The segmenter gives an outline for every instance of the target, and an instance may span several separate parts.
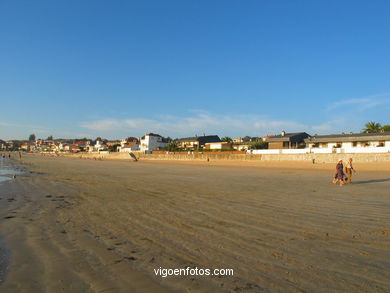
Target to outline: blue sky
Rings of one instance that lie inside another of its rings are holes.
[[[286,131],[305,131],[311,134],[337,133],[344,131],[360,131],[366,121],[377,121],[383,124],[390,124],[390,1],[274,0],[256,0],[237,1],[222,0],[106,1],[93,0],[25,1],[1,0],[0,8],[0,139],[27,138],[31,132],[40,137],[95,137],[120,138],[126,136],[139,136],[147,132],[154,132],[173,137],[190,136],[203,133],[234,137],[248,135],[258,136]]]

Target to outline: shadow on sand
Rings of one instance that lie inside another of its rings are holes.
[[[385,178],[387,179],[376,179],[370,180],[360,181],[356,181],[352,183],[354,184],[362,184],[377,183],[386,182],[390,181],[390,178]]]

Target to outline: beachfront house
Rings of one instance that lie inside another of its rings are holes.
[[[118,147],[117,150],[119,152],[129,152],[140,151],[140,145],[139,143],[131,142],[129,143],[128,143]]]
[[[255,137],[245,136],[244,137],[234,138],[232,139],[233,143],[238,144],[243,144],[251,142],[255,142],[259,140],[259,137]]]
[[[234,150],[241,151],[247,151],[249,150],[251,145],[248,143],[233,143],[232,147]]]
[[[381,132],[377,133],[358,133],[322,135],[315,135],[305,139],[306,147],[313,152],[334,153],[353,153],[386,152],[390,152],[390,132]]]
[[[222,142],[218,135],[202,135],[204,136],[199,136],[183,138],[177,139],[176,141],[179,148],[189,150],[193,150],[205,147],[207,143],[218,143]]]
[[[96,140],[96,142],[94,146],[94,150],[98,152],[102,151],[106,151],[108,150],[107,141],[105,140]]]
[[[4,141],[0,139],[0,150],[3,151],[7,149],[7,143]]]
[[[149,153],[155,150],[158,150],[164,148],[168,146],[168,143],[166,139],[161,136],[157,134],[151,133],[147,134],[145,134],[140,140],[140,151],[144,152],[145,153]]]
[[[79,149],[80,152],[84,152],[89,150],[88,146],[90,146],[91,141],[89,140],[77,140],[74,142],[74,146],[75,144]]]
[[[66,144],[63,144],[63,151],[68,152],[72,151],[71,150],[72,146],[71,144],[64,143]]]
[[[6,149],[9,150],[15,149],[14,148],[14,147],[19,145],[19,142],[17,141],[10,140],[5,142],[6,144]]]
[[[121,144],[121,141],[119,140],[108,140],[106,143],[106,144],[108,148],[113,148],[111,147],[117,146]]]
[[[213,142],[211,143],[206,143],[205,145],[205,149],[214,150],[232,150],[233,148],[233,143],[231,142]]]
[[[54,142],[53,140],[49,140],[39,139],[35,141],[35,151],[42,152],[49,152],[51,151],[51,147]]]
[[[31,152],[35,150],[35,146],[33,142],[27,141],[29,142],[22,142],[20,146],[20,150],[28,152]]]
[[[265,140],[268,142],[268,149],[296,149],[305,148],[305,139],[309,137],[309,136],[310,135],[305,132],[291,133],[287,133],[283,130],[280,135],[276,135],[271,137],[269,137]]]
[[[137,138],[133,137],[127,137],[123,139],[122,139],[120,143],[120,145],[117,149],[118,152],[129,152],[138,151],[140,150],[140,146],[139,141]]]

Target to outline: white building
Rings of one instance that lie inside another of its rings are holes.
[[[139,141],[137,138],[133,137],[127,137],[123,139],[122,139],[120,143],[120,146],[117,148],[118,152],[127,152],[140,151],[140,146]]]
[[[140,151],[147,153],[156,150],[163,148],[168,146],[168,144],[163,137],[157,134],[149,133],[150,134],[146,134],[141,138],[140,143]]]
[[[347,134],[325,135],[316,135],[305,139],[306,148],[311,150],[311,152],[338,153],[365,153],[386,152],[390,152],[390,132],[382,132],[378,133],[353,133]]]
[[[96,152],[105,151],[109,150],[108,149],[108,147],[105,141],[100,140],[96,140],[96,142],[94,146],[92,147],[94,148],[89,148],[90,153],[92,151]]]
[[[139,144],[135,144],[131,146],[127,145],[126,145],[122,147],[118,147],[118,152],[133,152],[140,151],[140,146]]]
[[[205,146],[206,149],[215,150],[224,150],[229,149],[229,150],[233,149],[233,143],[229,142],[213,142],[211,143],[206,143]]]

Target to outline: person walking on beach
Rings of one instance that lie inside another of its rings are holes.
[[[352,162],[352,158],[349,158],[349,159],[346,164],[345,169],[347,175],[347,179],[349,184],[352,184],[352,180],[351,179],[352,175],[352,171],[356,173],[355,169],[353,167]]]
[[[340,187],[344,185],[345,184],[344,175],[343,168],[344,170],[342,159],[340,159],[337,164],[336,166],[336,170],[333,181],[333,184],[338,184],[336,183],[340,182]]]

